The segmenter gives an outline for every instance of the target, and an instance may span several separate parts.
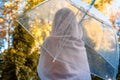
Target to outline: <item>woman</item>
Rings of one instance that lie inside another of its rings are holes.
[[[58,10],[54,18],[53,24],[52,27],[52,31],[50,37],[47,38],[42,46],[40,60],[39,58],[38,72],[39,76],[41,79],[42,80],[91,80],[90,72],[88,63],[87,56],[83,41],[82,40],[82,35],[83,35],[81,27],[78,27],[78,22],[77,24],[76,18],[74,14],[71,10],[67,8],[63,8],[63,9]]]

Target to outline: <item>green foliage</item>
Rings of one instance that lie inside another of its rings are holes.
[[[104,80],[96,76],[92,75],[91,78],[92,76],[92,80]]]
[[[19,25],[18,24],[13,33],[13,41],[12,48],[8,49],[9,50],[4,51],[4,62],[3,67],[2,80],[31,80],[29,79],[34,80],[39,80],[36,69],[37,67],[39,55],[39,47],[36,47],[36,43],[31,35],[29,34],[28,33],[24,28]],[[24,11],[27,11],[37,4],[42,1],[45,1],[43,0],[28,0],[27,2],[28,4],[26,6],[26,10]]]
[[[37,48],[33,50],[32,49],[34,45],[34,39],[28,34],[24,28],[19,25],[15,28],[15,30],[13,36],[14,37],[13,40],[13,44],[12,48],[9,49],[4,52],[4,60],[5,62],[3,66],[3,70],[2,77],[3,75],[2,79],[5,80],[31,80],[29,79],[34,80],[39,80],[38,76],[37,75],[36,68],[37,68],[39,53],[38,55],[39,51],[38,48]]]
[[[14,48],[27,54],[29,54],[31,50],[31,49],[34,45],[34,41],[33,37],[29,35],[25,29],[19,25],[15,28],[13,36],[14,37],[13,40],[13,46]],[[17,45],[16,46],[16,44],[17,44]]]
[[[13,59],[14,57],[10,56],[16,53],[13,51],[13,49],[9,49],[9,50],[7,50],[4,52],[5,55],[4,57],[4,60],[5,61],[3,66],[2,80],[12,80],[13,79],[13,80],[17,80],[16,72],[15,69],[16,69],[16,66],[15,63],[13,63],[15,59]],[[13,59],[13,60],[12,60]]]
[[[118,74],[116,80],[120,80],[120,66],[119,64],[119,69]]]

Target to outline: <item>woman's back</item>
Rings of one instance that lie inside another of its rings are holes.
[[[74,14],[72,11],[66,8],[62,8],[64,9],[60,9],[56,14],[53,22],[52,31],[50,37],[47,38],[42,46],[40,60],[39,58],[38,73],[39,75],[42,80],[91,80],[90,72],[89,68],[88,59],[87,61],[87,56],[83,41],[82,40],[82,32],[81,27],[79,28]]]

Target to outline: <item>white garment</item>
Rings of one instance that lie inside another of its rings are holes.
[[[41,80],[91,80],[90,72],[89,67],[86,51],[84,45],[84,44],[81,38],[82,38],[82,32],[81,27],[79,30],[77,23],[74,13],[70,10],[66,8],[62,8],[64,9],[60,9],[56,14],[53,23],[53,27],[51,36],[47,38],[42,46],[40,60],[39,58],[38,70],[39,78],[40,76]],[[52,61],[55,60],[54,62]]]

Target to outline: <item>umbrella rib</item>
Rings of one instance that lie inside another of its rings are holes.
[[[87,9],[83,8],[85,7],[80,7],[74,4],[70,3],[70,0],[69,0],[69,4],[71,4],[71,6],[76,7],[74,8],[78,9],[78,13],[76,11],[76,14],[83,13],[82,14],[79,18],[79,24],[77,25],[81,24],[82,26],[82,20],[83,22],[86,18],[84,17],[90,17],[99,22],[100,22],[100,24],[104,27],[113,29],[114,34],[115,32],[115,31],[112,26],[109,22],[110,21],[107,22],[105,18],[105,21],[103,17],[103,19],[98,17],[93,14],[95,13],[88,13],[91,11],[89,11],[94,3],[95,2],[92,2],[90,7]],[[59,55],[60,55],[62,50],[63,50],[64,46],[66,43],[64,38],[65,38],[64,36],[62,40],[61,41],[61,43],[63,41],[63,43],[62,43],[58,47],[59,50],[57,52],[58,54],[54,56],[50,54],[53,58],[53,63],[55,58],[56,61],[56,59],[56,57],[57,59],[58,60],[60,60],[64,62],[64,60],[62,60],[62,58],[57,58]],[[107,62],[105,63],[109,62],[107,63],[112,67],[113,67],[114,72],[114,74],[117,69],[116,68],[116,64],[109,63],[111,61],[105,58],[106,56],[100,54],[101,52],[94,51],[98,53],[95,53],[99,55]],[[26,28],[24,24],[23,24],[19,21],[20,19],[15,20],[20,24],[21,24],[24,29],[36,40],[38,41],[38,39]],[[26,12],[31,12],[30,11],[35,9],[37,7],[41,7],[39,6],[43,5],[48,2],[53,1],[55,0],[47,0],[43,2],[32,8],[32,9]],[[116,45],[116,50],[115,54],[118,54],[119,48],[117,42],[118,44],[117,35],[115,34],[112,35],[115,36],[115,40],[113,41],[116,41],[115,47]],[[40,42],[38,42],[38,43],[40,47],[45,49],[48,53],[51,53],[47,50],[49,49],[46,49],[43,45],[42,47]],[[48,22],[50,18],[51,20],[51,12],[48,17]],[[87,45],[87,46],[92,49],[94,48],[90,47],[90,45]],[[97,74],[95,74],[91,72],[91,74],[92,74],[96,75]],[[71,62],[67,62],[66,60],[66,63],[70,63]],[[54,6],[53,3],[52,6]],[[56,6],[55,9],[57,9]],[[66,30],[69,31],[69,29]],[[98,75],[96,76],[98,76],[101,77]],[[96,0],[92,0],[94,1]],[[24,13],[26,14],[28,13]],[[49,21],[48,23],[50,23]],[[102,76],[101,78],[103,78]],[[104,25],[106,26],[103,26]],[[104,32],[104,29],[103,30]]]
[[[65,44],[65,37],[63,37],[62,41],[63,39],[63,46],[61,43],[59,47],[53,60],[54,63],[55,61],[60,54]],[[69,28],[68,28],[70,21],[71,23],[72,18],[71,18],[69,23],[67,24],[67,28],[66,33],[71,29]],[[75,16],[80,12],[78,11]],[[69,17],[69,16],[68,15],[68,17]],[[57,55],[57,53],[58,53],[58,54]]]
[[[42,2],[41,2],[35,6],[31,9],[26,12],[28,12],[34,9],[39,6],[43,5],[48,2],[52,0],[46,0]]]
[[[104,23],[104,21],[100,19],[98,19],[98,18],[91,15],[85,12],[87,11],[83,10],[75,5],[74,4],[70,4],[75,7],[79,10],[86,13],[86,16],[87,14],[90,18],[91,17],[100,22],[112,27],[112,26],[107,23]]]
[[[112,29],[114,33],[115,33],[115,31],[113,27],[109,24],[104,22],[103,20],[99,19],[98,18],[93,16],[94,15],[86,14],[87,15],[90,17],[91,17],[96,20],[102,23],[103,24],[108,25],[106,26],[111,26]],[[70,4],[75,7],[79,10],[83,12],[87,12],[84,10],[82,10],[82,9],[78,7],[73,4]],[[116,45],[117,50],[116,48],[117,52],[119,52],[119,47],[118,49],[119,45],[117,44]],[[116,33],[115,35],[115,39],[117,43],[118,43],[117,37]],[[112,64],[112,66],[113,66],[113,65]]]

